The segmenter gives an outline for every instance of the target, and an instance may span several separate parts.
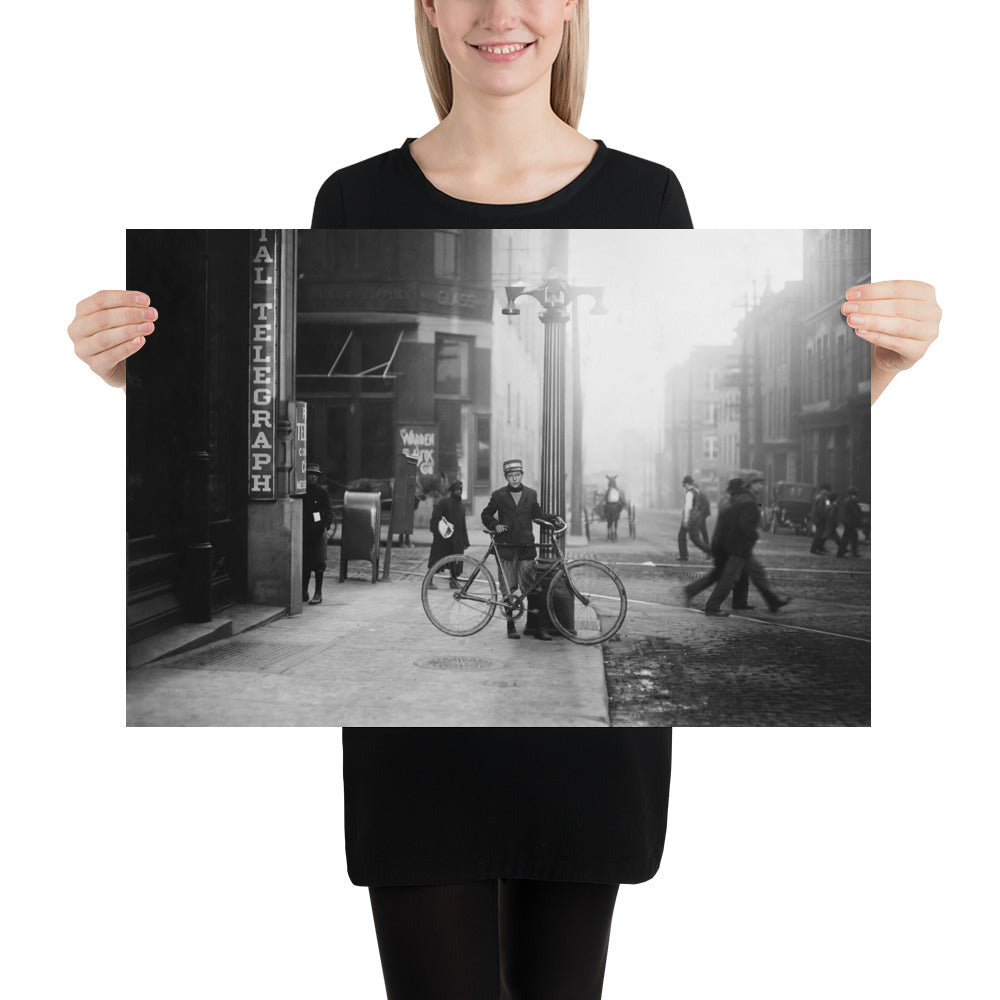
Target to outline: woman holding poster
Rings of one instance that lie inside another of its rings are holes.
[[[369,889],[389,998],[528,998],[595,1000],[601,996],[617,886],[651,879],[660,865],[665,834],[671,762],[671,734],[669,729],[353,730],[344,731],[345,818],[349,877]],[[587,70],[587,0],[414,0],[418,45],[440,124],[425,135],[332,175],[318,192],[313,221],[316,227],[485,227],[690,228],[691,221],[681,184],[671,170],[610,148],[577,132]],[[842,311],[857,335],[872,344],[872,401],[898,372],[916,363],[936,336],[941,313],[931,286],[906,280],[848,288]],[[153,332],[157,310],[141,291],[99,293],[81,302],[69,330],[78,356],[111,385],[124,386],[124,364]]]

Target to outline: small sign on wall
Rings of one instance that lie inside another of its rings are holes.
[[[294,401],[290,404],[292,433],[292,452],[291,493],[295,495],[304,495],[307,487],[306,471],[307,459],[307,402]]]
[[[438,452],[438,428],[436,424],[404,424],[397,427],[398,439],[400,450],[405,456],[416,461],[418,474],[422,476],[433,476],[438,474],[439,459]]]

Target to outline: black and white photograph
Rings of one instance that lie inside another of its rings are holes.
[[[370,230],[130,230],[127,235],[128,286],[148,289],[160,307],[157,337],[129,364],[127,402],[128,724],[140,726],[866,726],[870,724],[871,490],[870,351],[840,313],[846,290],[871,279],[868,230],[707,231],[482,229]]]

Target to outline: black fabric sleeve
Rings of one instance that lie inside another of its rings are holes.
[[[684,193],[679,181],[671,169],[667,169],[667,179],[662,198],[658,220],[658,228],[667,228],[690,229],[693,225]]]
[[[312,229],[334,229],[346,227],[346,213],[344,203],[342,187],[338,173],[334,173],[324,182],[316,196],[311,224]]]
[[[491,495],[489,502],[482,511],[480,516],[484,527],[491,531],[495,531],[499,520],[494,516],[497,512],[497,504],[495,495]]]

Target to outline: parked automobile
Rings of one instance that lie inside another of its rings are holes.
[[[765,514],[767,528],[774,534],[779,527],[793,529],[796,535],[808,534],[812,531],[811,512],[816,486],[808,483],[781,481],[773,487]]]

